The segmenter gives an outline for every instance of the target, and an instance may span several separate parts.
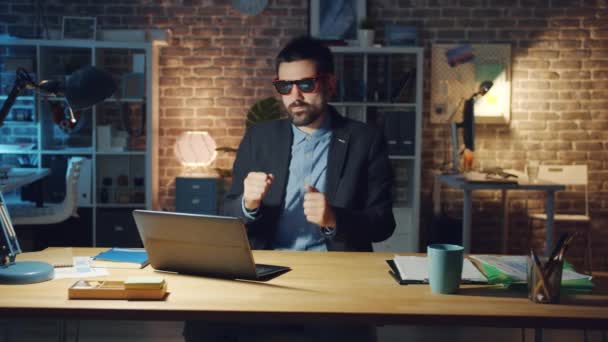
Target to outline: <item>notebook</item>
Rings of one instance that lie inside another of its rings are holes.
[[[117,248],[115,247],[100,253],[93,257],[91,261],[91,267],[100,268],[100,267],[107,268],[120,268],[137,269],[142,268],[149,264],[148,256],[145,250],[140,248]]]
[[[396,256],[391,260],[387,260],[387,262],[391,268],[391,275],[401,284],[428,284],[428,260],[426,256]],[[469,259],[465,258],[463,262],[462,277],[461,283],[466,284],[484,284],[488,282],[486,278],[473,264]]]

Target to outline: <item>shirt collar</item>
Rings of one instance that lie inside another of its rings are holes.
[[[320,127],[313,132],[310,136],[314,139],[318,139],[324,136],[331,131],[331,112],[327,111],[322,123]],[[305,140],[309,135],[309,134],[305,133],[298,128],[292,124],[293,137],[293,141],[294,145],[298,144]]]

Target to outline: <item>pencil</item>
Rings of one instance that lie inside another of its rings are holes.
[[[535,268],[534,266],[532,267],[536,269],[536,275],[539,277],[540,285],[542,288],[544,293],[548,300],[552,299],[551,298],[549,294],[549,291],[547,287],[547,282],[544,276],[543,271],[542,265],[536,254],[532,250],[531,252],[533,257]],[[537,288],[536,290],[537,285],[533,284],[534,288],[533,295],[535,297]]]

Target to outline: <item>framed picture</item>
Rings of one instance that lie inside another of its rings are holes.
[[[311,0],[310,5],[310,35],[317,38],[325,40],[334,40],[357,41],[357,34],[358,24],[362,19],[366,17],[366,0],[335,0],[331,1],[315,0]]]
[[[64,16],[62,24],[62,39],[72,39],[91,40],[95,40],[96,36],[96,18],[92,17],[82,17]]]

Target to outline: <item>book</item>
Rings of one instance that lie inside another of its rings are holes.
[[[425,256],[396,256],[391,260],[387,260],[392,272],[391,275],[396,279],[399,284],[428,284],[428,258]],[[489,282],[486,278],[469,259],[465,258],[463,261],[463,266],[461,278],[461,283],[466,284],[485,284]]]
[[[145,267],[149,264],[148,255],[144,249],[140,249],[118,248],[114,247],[93,257],[91,264],[92,267],[117,268],[125,268],[136,269]]]

